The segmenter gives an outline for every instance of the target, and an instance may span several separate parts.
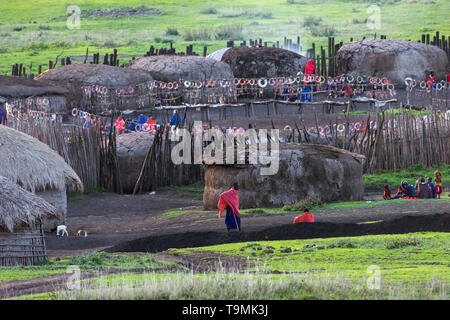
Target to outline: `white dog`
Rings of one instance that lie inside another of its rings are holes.
[[[61,237],[62,235],[63,237],[65,233],[68,238],[68,234],[67,227],[64,225],[60,225],[58,226],[57,227],[57,236],[60,236],[60,231],[62,231]]]

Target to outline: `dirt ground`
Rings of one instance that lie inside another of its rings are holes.
[[[243,242],[247,234],[253,232],[260,232],[270,227],[284,227],[291,224],[298,212],[279,215],[267,215],[245,216],[242,219],[243,230],[240,236],[237,232],[227,233],[224,224],[224,219],[218,219],[217,215],[211,212],[202,211],[202,202],[198,200],[179,198],[180,191],[166,190],[153,195],[148,194],[135,196],[106,193],[102,195],[88,195],[82,200],[68,202],[68,224],[70,236],[61,238],[52,233],[46,234],[46,240],[49,257],[65,257],[110,248],[132,240],[141,239],[145,242],[153,241],[151,237],[159,237],[168,244],[151,250],[153,252],[165,250],[169,247],[170,239],[173,235],[189,232],[203,234],[205,238],[223,237],[224,241],[229,237],[242,237]],[[350,224],[371,221],[389,221],[406,216],[424,216],[442,213],[450,213],[448,201],[430,201],[426,202],[410,200],[404,202],[394,202],[363,209],[349,209],[321,210],[314,212],[316,222],[333,225],[345,223]],[[200,212],[195,214],[190,213],[171,218],[164,217],[162,214],[169,209],[179,209],[181,208],[197,208]],[[88,238],[75,236],[73,230],[82,225],[86,226],[88,231]],[[135,245],[137,249],[133,250],[128,245],[124,246],[125,251],[147,251],[144,244]],[[208,243],[189,242],[186,238],[182,247],[210,244]],[[327,236],[324,232],[310,236]]]

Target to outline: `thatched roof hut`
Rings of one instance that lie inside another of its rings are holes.
[[[5,126],[0,126],[0,159],[1,167],[0,174],[27,190],[44,198],[62,212],[63,222],[65,219],[67,208],[66,190],[74,190],[83,191],[83,186],[81,180],[71,167],[65,162],[63,158],[59,155],[47,145],[32,137],[21,132]],[[44,224],[46,230],[54,227],[57,222],[54,223]]]
[[[41,191],[52,190],[66,191],[66,185],[71,190],[83,190],[83,186],[79,177],[60,155],[59,155],[47,145],[32,137],[26,134],[11,128],[4,126],[0,126],[0,152],[1,174],[7,178],[33,193]]]
[[[55,218],[60,218],[60,212],[52,205],[43,199],[13,183],[4,177],[0,176],[0,232],[13,232],[21,229],[25,227],[30,227],[35,225],[44,219]]]
[[[0,177],[0,266],[7,266],[19,264],[25,265],[29,265],[46,258],[44,235],[42,228],[42,221],[50,219],[56,219],[60,218],[60,214],[56,208],[41,198],[25,190],[16,184],[1,176]]]
[[[62,113],[66,111],[66,99],[65,95],[69,93],[67,89],[53,84],[46,81],[39,82],[25,77],[5,76],[0,75],[0,104],[6,102],[19,99],[25,99],[31,97],[47,99],[48,103],[44,104],[39,104],[35,101],[31,104],[29,104],[30,110],[41,111],[48,113]]]

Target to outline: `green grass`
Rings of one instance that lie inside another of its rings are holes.
[[[121,269],[128,270],[132,269],[147,270],[164,270],[174,268],[174,264],[169,262],[156,260],[152,255],[148,254],[143,255],[123,254],[108,254],[104,252],[100,252],[91,254],[73,257],[72,258],[58,261],[51,260],[41,264],[42,265],[28,266],[0,267],[0,282],[7,282],[17,280],[26,280],[30,279],[50,276],[65,273],[68,266],[75,265],[79,266],[83,272],[97,271],[99,269]]]
[[[32,72],[36,73],[39,63],[46,69],[49,60],[55,61],[56,56],[84,56],[88,46],[90,54],[98,52],[102,55],[112,52],[112,48],[104,44],[114,44],[120,55],[143,55],[151,45],[168,48],[171,40],[179,52],[192,42],[183,39],[186,34],[195,29],[217,30],[223,27],[242,25],[242,38],[249,39],[261,38],[270,45],[285,36],[295,39],[300,34],[304,50],[310,48],[313,41],[318,46],[327,46],[326,32],[334,31],[337,42],[341,41],[348,42],[350,38],[360,39],[364,36],[372,37],[374,33],[387,35],[388,39],[418,40],[423,32],[433,33],[438,30],[445,35],[450,35],[450,27],[447,14],[450,10],[450,2],[446,0],[388,1],[378,1],[381,11],[381,29],[372,31],[364,23],[354,23],[354,21],[364,21],[370,14],[366,12],[369,2],[356,0],[305,0],[289,3],[284,0],[213,1],[193,0],[188,2],[183,0],[157,0],[153,1],[131,0],[126,3],[110,0],[75,0],[71,2],[44,0],[1,0],[0,5],[0,74],[10,73],[12,64],[21,63],[26,65],[33,64]],[[139,16],[114,18],[108,17],[90,17],[85,13],[99,9],[114,9],[126,7],[138,7],[143,5],[163,11],[165,15],[151,16]],[[67,16],[66,9],[69,4],[79,6],[82,11],[81,28],[72,30],[67,28]],[[212,52],[225,46],[227,41],[221,37],[212,37],[211,40],[202,40],[194,41],[194,51],[201,53],[204,45],[208,46],[208,52]],[[317,24],[305,24],[306,18],[311,16],[322,20]],[[178,32],[167,33],[168,28],[176,28]],[[157,42],[156,38],[169,40],[165,43]],[[130,60],[121,58],[120,63]]]
[[[173,249],[169,251],[181,254],[194,255],[198,252],[203,251],[218,253],[229,256],[239,256],[247,259],[257,270],[303,273],[330,274],[342,274],[347,278],[358,279],[366,275],[369,265],[375,265],[380,268],[384,283],[399,283],[422,284],[435,278],[440,278],[444,283],[450,284],[450,234],[426,232],[397,235],[380,235],[353,237],[318,239],[275,241],[262,241],[255,243],[236,243],[188,249]],[[266,253],[262,250],[253,250],[259,246],[265,247],[270,246],[275,247],[274,254]],[[324,250],[312,249],[304,249],[304,245],[325,246]],[[282,246],[292,248],[293,252],[289,253],[280,252]],[[326,247],[333,244],[338,247],[329,249]],[[293,251],[296,247],[300,251]]]
[[[101,188],[96,188],[83,191],[85,192],[80,192],[76,191],[68,192],[67,196],[67,200],[70,202],[85,200],[87,195],[93,195],[100,196],[104,194],[106,192],[104,188],[100,187]]]
[[[447,191],[441,195],[441,199],[393,199],[388,201],[384,200],[339,202],[323,204],[311,205],[307,206],[311,212],[328,212],[332,215],[334,211],[345,209],[350,210],[367,209],[379,206],[388,206],[394,204],[406,204],[410,205],[419,202],[425,202],[434,203],[438,202],[442,203],[450,202],[450,198]],[[268,215],[287,214],[296,213],[294,212],[302,213],[304,208],[303,201],[295,204],[287,205],[281,208],[259,208],[241,209],[240,212],[243,217],[252,217]],[[187,214],[207,214],[213,217],[218,215],[218,211],[208,210],[204,210],[200,207],[193,206],[180,209],[172,209],[165,211],[162,215],[166,218],[175,218]],[[409,211],[409,213],[415,213],[419,211]]]
[[[364,174],[363,179],[364,185],[369,185],[380,186],[389,185],[396,188],[396,186],[400,185],[401,181],[405,180],[409,183],[414,185],[417,179],[421,176],[434,178],[434,170],[440,170],[443,176],[443,183],[450,183],[450,165],[446,164],[441,165],[436,168],[426,168],[420,163],[406,169],[400,170],[383,170],[376,174]]]

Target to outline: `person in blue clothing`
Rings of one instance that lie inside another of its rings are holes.
[[[408,197],[416,197],[416,191],[413,185],[409,184],[405,181],[402,182],[402,186],[404,189],[404,195]]]
[[[170,126],[180,126],[182,123],[182,119],[180,115],[179,115],[177,110],[175,110],[171,120],[170,122]]]
[[[427,182],[428,180],[428,184],[431,190],[432,198],[436,198],[435,187],[435,183],[434,185],[432,177],[428,177]]]
[[[141,114],[139,116],[139,124],[143,125],[144,124],[147,122],[147,117],[145,115]]]
[[[6,124],[7,117],[7,113],[5,109],[4,111],[4,109],[0,107],[0,124]]]

